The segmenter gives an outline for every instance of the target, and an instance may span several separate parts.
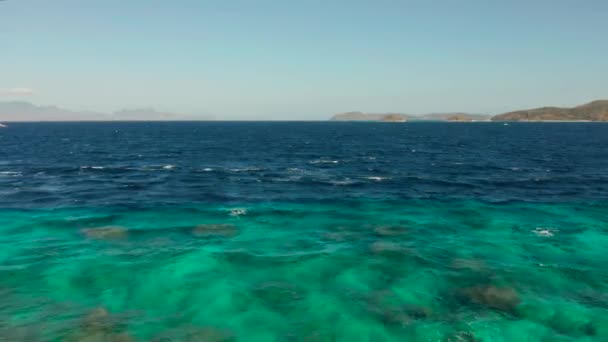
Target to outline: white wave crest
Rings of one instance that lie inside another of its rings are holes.
[[[230,214],[228,215],[236,217],[246,215],[248,211],[244,208],[233,208],[229,210]]]
[[[335,160],[321,159],[318,159],[314,160],[308,162],[311,164],[338,164],[339,162],[339,160]]]
[[[13,176],[22,176],[22,174],[21,172],[11,171],[0,171],[0,175]]]
[[[366,179],[380,182],[388,179],[387,177],[373,176],[368,176],[364,178],[366,178]]]
[[[250,172],[261,171],[265,170],[263,168],[255,167],[246,167],[242,168],[233,168],[229,169],[230,171],[235,172]]]
[[[559,231],[558,229],[543,227],[538,227],[532,231],[534,234],[540,237],[552,237]]]

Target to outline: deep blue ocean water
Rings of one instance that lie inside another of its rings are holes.
[[[0,207],[16,208],[127,205],[169,205],[199,202],[297,201],[325,201],[366,198],[383,199],[471,199],[494,202],[518,201],[552,202],[608,199],[608,125],[588,123],[512,123],[508,126],[498,123],[474,123],[470,124],[426,123],[392,124],[388,123],[186,122],[175,123],[16,123],[0,131]]]
[[[0,341],[608,341],[608,123],[451,123],[233,122],[157,122],[153,123],[13,123],[0,131]]]

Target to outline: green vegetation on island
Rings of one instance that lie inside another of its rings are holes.
[[[535,109],[516,111],[495,116],[491,119],[494,121],[608,121],[608,100],[598,100],[583,105],[571,108],[549,107],[544,107]]]

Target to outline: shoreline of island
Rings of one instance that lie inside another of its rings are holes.
[[[399,113],[365,113],[356,111],[337,114],[331,117],[329,121],[350,121],[373,122],[409,122],[430,121],[453,122],[555,122],[572,123],[595,122],[608,122],[608,100],[598,100],[578,106],[569,108],[557,107],[547,107],[509,112],[492,116],[487,114],[475,114],[459,112],[449,113],[436,113],[420,115],[415,115]]]

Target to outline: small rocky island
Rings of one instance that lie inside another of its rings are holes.
[[[401,122],[407,122],[410,116],[405,114],[393,113],[383,113],[377,114],[373,113],[353,112],[348,112],[335,115],[330,119],[333,121],[368,121]]]
[[[516,111],[494,116],[491,121],[590,121],[594,122],[601,121],[608,121],[608,100],[598,100],[583,105],[571,108],[549,107],[544,107],[535,109]]]
[[[407,117],[399,114],[389,114],[383,117],[382,117],[380,121],[389,122],[404,122],[408,121]]]
[[[459,115],[455,115],[448,117],[447,121],[456,122],[471,122],[474,120],[470,117],[465,115],[457,114]]]
[[[461,113],[436,113],[421,115],[414,115],[398,113],[385,113],[381,114],[357,112],[348,112],[335,115],[331,119],[331,121],[365,121],[388,122],[426,121],[458,121],[462,122],[481,121],[489,121],[491,117],[488,115]]]

